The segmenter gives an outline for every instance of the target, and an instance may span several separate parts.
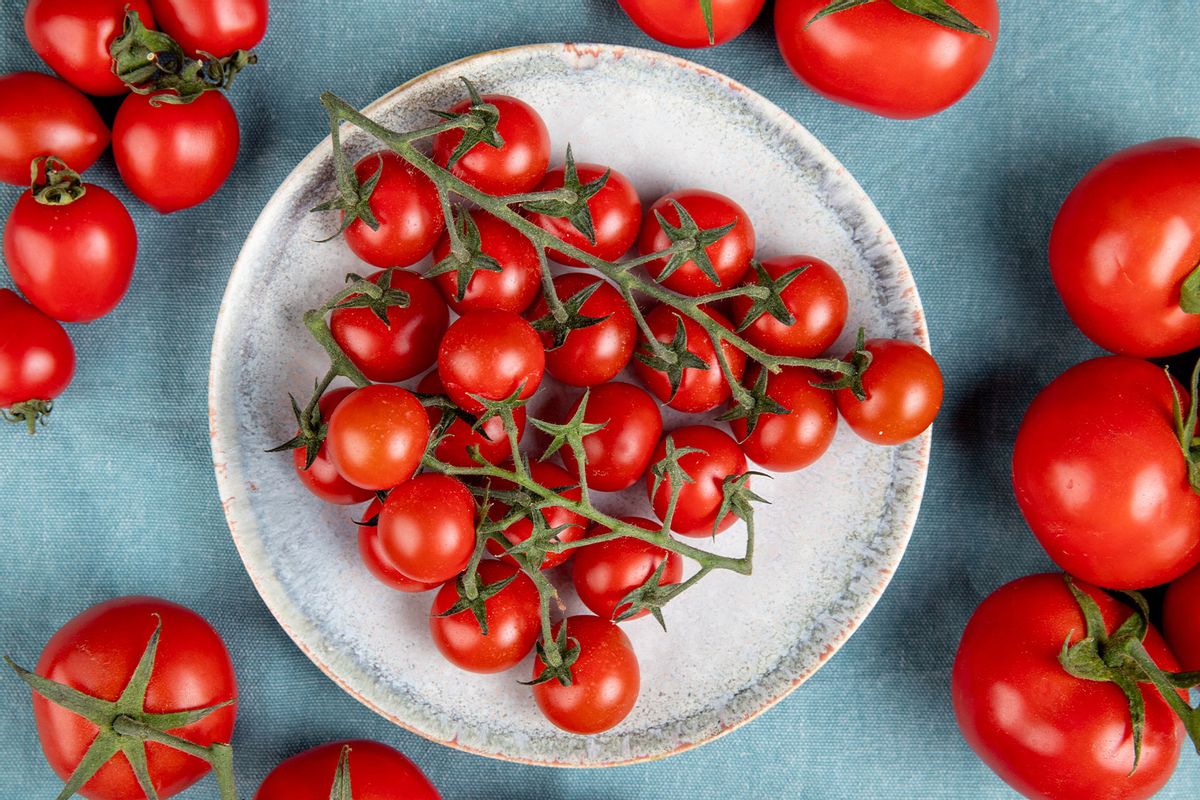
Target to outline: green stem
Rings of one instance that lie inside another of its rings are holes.
[[[227,744],[215,744],[210,747],[205,747],[177,736],[158,730],[127,715],[116,716],[112,723],[112,728],[117,734],[164,745],[196,757],[210,764],[214,769],[214,775],[218,783],[221,800],[238,800],[233,780],[231,747]]]

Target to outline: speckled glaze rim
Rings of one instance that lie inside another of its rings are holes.
[[[309,624],[288,599],[275,574],[257,568],[267,560],[260,557],[259,536],[253,514],[242,508],[247,480],[230,469],[230,456],[237,451],[236,425],[222,426],[220,368],[231,326],[228,310],[235,275],[252,267],[244,252],[235,264],[218,315],[211,353],[209,387],[209,424],[214,466],[222,505],[234,543],[255,588],[281,626],[303,653],[325,674],[350,695],[395,725],[425,738],[465,752],[515,763],[545,766],[587,768],[618,766],[662,759],[708,743],[753,720],[789,695],[832,657],[865,620],[885,590],[901,560],[915,526],[925,486],[932,440],[930,431],[908,446],[915,467],[907,482],[895,481],[894,494],[879,527],[889,529],[887,553],[881,554],[871,583],[855,582],[852,619],[828,640],[817,659],[802,669],[789,669],[787,656],[759,679],[764,681],[774,672],[790,674],[782,690],[731,718],[720,719],[701,735],[658,753],[577,763],[516,756],[475,748],[434,735],[382,707],[341,677],[332,665],[305,640]],[[805,127],[769,100],[717,71],[674,56],[637,48],[598,44],[546,43],[490,51],[455,61],[413,78],[367,106],[363,112],[373,116],[412,86],[473,64],[481,68],[512,57],[551,56],[570,62],[588,58],[639,58],[647,67],[687,70],[718,83],[823,164],[860,215],[853,227],[872,231],[872,249],[882,250],[910,314],[911,327],[901,333],[928,349],[929,337],[923,310],[911,272],[895,238],[872,201],[845,168]],[[268,202],[246,239],[252,241],[275,220],[292,185],[306,179],[313,166],[329,156],[332,141],[327,136],[297,165]],[[736,694],[727,707],[736,706]]]

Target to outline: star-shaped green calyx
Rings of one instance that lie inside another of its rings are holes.
[[[722,501],[714,520],[713,533],[714,539],[717,534],[721,523],[729,513],[751,525],[753,525],[754,503],[769,503],[750,489],[750,480],[752,476],[771,478],[767,473],[748,471],[737,475],[726,476],[722,484]]]
[[[552,343],[548,350],[554,350],[563,346],[571,332],[600,324],[608,319],[611,313],[600,318],[582,314],[582,307],[601,286],[603,282],[598,281],[585,287],[574,294],[562,303],[565,314],[565,319],[558,321],[550,311],[530,323],[534,329],[540,332],[552,332]]]
[[[565,445],[570,448],[578,463],[583,463],[586,459],[583,441],[585,437],[604,429],[607,423],[585,423],[587,406],[590,395],[590,389],[582,397],[574,414],[567,422],[560,424],[530,418],[530,422],[539,430],[550,435],[552,438],[539,460],[545,461]]]
[[[585,184],[581,184],[571,146],[567,146],[562,192],[570,195],[569,199],[550,199],[527,202],[521,206],[527,211],[551,217],[565,218],[592,244],[596,242],[593,217],[589,205],[589,200],[604,188],[610,178],[611,170],[607,170],[597,178]]]
[[[303,448],[306,452],[304,470],[310,469],[327,434],[328,423],[323,418],[318,402],[311,403],[309,408],[302,410],[294,396],[289,393],[289,398],[299,431],[296,436],[282,444],[268,450],[267,452],[279,452]]]
[[[578,659],[581,649],[578,640],[567,636],[566,619],[559,624],[559,629],[553,641],[539,640],[536,646],[536,652],[543,665],[543,670],[532,681],[519,683],[532,686],[557,679],[562,686],[570,686],[572,682],[571,668]]]
[[[408,293],[391,287],[393,275],[399,268],[389,268],[383,272],[376,283],[379,289],[378,295],[360,294],[349,297],[336,305],[335,309],[365,308],[371,311],[390,330],[390,322],[388,316],[388,309],[393,307],[400,308],[408,307],[410,300]],[[362,282],[368,280],[356,274],[351,273],[346,276],[347,283]]]
[[[476,272],[482,271],[493,272],[502,272],[502,267],[498,260],[483,251],[481,236],[477,225],[469,211],[460,209],[454,212],[453,224],[457,234],[458,248],[451,248],[445,258],[438,262],[428,271],[427,276],[431,277],[455,271],[456,276],[455,299],[460,302],[464,299],[470,283]]]
[[[615,623],[630,619],[644,611],[648,611],[659,624],[662,629],[666,631],[665,619],[661,608],[675,595],[662,586],[661,582],[668,560],[665,553],[656,568],[644,583],[627,593],[616,605],[614,610],[618,611],[614,618]]]
[[[467,611],[471,612],[477,623],[483,636],[488,636],[489,632],[486,614],[486,602],[497,595],[516,579],[519,573],[515,571],[508,577],[490,584],[479,584],[476,588],[476,595],[470,598],[462,575],[455,581],[455,588],[459,598],[451,607],[435,616],[440,617],[449,617]]]
[[[383,160],[379,157],[376,169],[365,181],[359,182],[355,169],[349,169],[338,174],[339,196],[311,208],[310,213],[338,210],[343,214],[340,227],[334,234],[317,242],[330,241],[346,231],[356,220],[360,220],[372,230],[378,230],[380,225],[370,205],[370,199],[380,179],[383,169]]]
[[[677,326],[672,340],[669,344],[659,342],[659,348],[655,349],[647,342],[634,354],[639,361],[652,369],[663,372],[667,377],[670,389],[669,401],[674,398],[682,382],[684,371],[690,368],[708,370],[709,366],[703,359],[688,350],[688,336],[683,318],[676,313]]]
[[[849,389],[858,401],[864,401],[868,398],[863,385],[863,377],[873,361],[873,354],[866,348],[865,339],[865,329],[861,327],[858,331],[855,348],[849,360],[850,372],[839,376],[831,381],[812,384],[817,388],[833,391],[844,389]]]
[[[457,114],[433,109],[431,113],[446,121],[457,121],[461,124],[462,138],[449,158],[446,168],[450,169],[477,145],[482,143],[498,149],[504,146],[504,140],[497,130],[500,115],[497,107],[490,103],[486,103],[472,82],[465,77],[461,79],[469,95],[470,105],[466,111]]]
[[[721,285],[720,279],[707,252],[707,248],[717,242],[735,228],[736,220],[725,225],[710,229],[701,229],[687,210],[678,202],[672,199],[671,203],[679,218],[679,225],[673,225],[656,209],[654,213],[658,223],[672,245],[681,248],[672,253],[665,266],[654,278],[660,283],[664,281],[685,264],[692,262],[716,287]]]
[[[806,26],[810,26],[824,17],[874,2],[890,2],[894,7],[952,30],[991,39],[991,34],[985,29],[981,28],[944,0],[833,0],[810,19]]]
[[[756,285],[768,291],[765,296],[752,298],[752,304],[736,329],[739,333],[745,330],[764,314],[768,314],[783,325],[793,325],[796,321],[795,316],[787,306],[781,293],[797,278],[808,269],[808,264],[786,272],[774,279],[760,262],[755,260],[750,263],[756,274]]]
[[[755,431],[763,415],[787,415],[792,412],[768,395],[769,370],[760,367],[757,377],[747,393],[741,395],[741,400],[733,405],[728,411],[718,417],[718,421],[732,421],[738,419],[745,419],[747,428],[746,436],[749,437]]]
[[[676,446],[673,435],[668,434],[664,443],[664,457],[651,466],[651,474],[653,478],[651,490],[651,497],[656,496],[662,484],[665,480],[669,488],[674,494],[678,494],[686,484],[695,483],[695,479],[683,469],[680,462],[683,457],[690,454],[707,452],[697,448],[688,446],[680,447]]]

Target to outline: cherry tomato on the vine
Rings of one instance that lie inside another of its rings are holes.
[[[864,346],[874,357],[863,376],[863,388],[867,396],[865,400],[859,400],[849,388],[836,391],[837,407],[850,428],[863,439],[878,445],[899,445],[920,435],[934,422],[942,402],[944,389],[940,368],[928,351],[916,344],[904,340],[869,339]]]
[[[785,307],[795,320],[790,323],[782,322],[769,312],[760,313],[742,332],[742,337],[772,355],[813,358],[825,353],[837,340],[846,322],[849,306],[847,291],[838,273],[828,263],[809,256],[792,256],[762,262],[761,266],[772,281],[778,281],[792,271],[802,269],[780,292]],[[741,328],[752,309],[753,300],[745,295],[732,299],[732,320]],[[744,281],[744,285],[755,285],[762,281],[756,273],[749,273]]]
[[[747,467],[746,458],[738,444],[725,432],[707,425],[693,425],[679,428],[667,434],[658,445],[651,459],[652,464],[662,461],[666,454],[667,437],[671,439],[676,450],[687,448],[697,450],[679,457],[679,466],[693,481],[682,485],[671,523],[671,529],[680,535],[697,538],[710,537],[727,529],[736,522],[736,515],[728,511],[718,524],[717,518],[726,492],[725,480],[745,474]],[[655,492],[655,476],[652,472],[646,476],[647,494],[659,519],[665,519],[668,511],[673,482],[669,477],[663,478]]]
[[[653,576],[663,561],[667,562],[657,584],[663,586],[681,583],[683,573],[682,559],[679,555],[638,539],[625,536],[616,539],[589,545],[578,550],[573,563],[573,583],[582,602],[597,616],[610,620],[629,609],[629,603],[620,603],[629,593],[645,584]],[[650,520],[638,517],[619,517],[620,521],[651,531],[658,531],[661,526]],[[611,533],[610,528],[595,524],[589,531],[589,537]],[[639,619],[650,612],[644,608],[627,619]]]
[[[56,156],[78,172],[82,172],[92,165],[110,141],[110,132],[91,102],[80,92],[65,82],[51,76],[32,72],[17,72],[0,77],[0,181],[20,186],[29,186],[31,179],[31,163],[38,157]]]
[[[400,752],[379,742],[364,740],[351,740],[320,745],[283,761],[270,772],[254,796],[254,800],[330,800],[343,751],[348,748],[347,765],[354,800],[441,800],[438,791],[414,763]]]
[[[539,330],[541,339],[546,349],[546,370],[558,380],[569,385],[583,387],[601,384],[615,377],[630,362],[637,340],[637,322],[621,294],[613,285],[594,275],[576,272],[559,275],[553,279],[554,290],[562,303],[568,304],[572,298],[598,284],[577,311],[580,316],[602,321],[571,329],[560,347],[553,347],[555,336],[553,330]],[[552,318],[544,296],[539,297],[526,316],[533,322],[551,323]]]
[[[825,380],[819,373],[805,367],[784,367],[777,373],[767,375],[766,395],[781,405],[788,413],[782,414],[762,414],[751,432],[746,418],[734,419],[730,424],[736,438],[749,459],[760,466],[776,472],[791,472],[810,466],[824,454],[832,442],[837,428],[838,414],[836,401],[833,392],[813,386]],[[747,377],[747,383],[753,385],[761,374],[761,368],[756,364]]]
[[[593,223],[594,242],[590,240],[569,219],[532,212],[528,217],[538,226],[556,236],[559,240],[605,261],[614,262],[630,250],[638,237],[642,215],[642,206],[635,189],[629,179],[620,172],[599,164],[579,163],[576,166],[579,183],[585,185],[600,178],[607,171],[609,176],[603,187],[586,201]],[[565,168],[559,167],[548,172],[535,191],[543,192],[564,188]],[[554,249],[548,251],[549,257],[558,262],[572,267],[583,268],[585,264]]]
[[[1163,608],[1163,631],[1172,652],[1178,659],[1183,670],[1190,671],[1200,671],[1200,565],[1170,584],[1167,591]]]
[[[0,289],[0,410],[35,401],[50,402],[67,388],[74,374],[75,362],[75,351],[70,339],[60,324],[26,302],[10,289]]]
[[[559,627],[565,625],[567,637],[579,646],[578,659],[570,666],[571,681],[569,686],[554,678],[533,686],[534,698],[542,712],[550,722],[566,731],[579,734],[595,734],[610,729],[626,718],[636,703],[640,688],[640,667],[631,642],[622,629],[613,622],[590,615],[575,615],[565,619],[554,628],[556,636]],[[536,680],[545,667],[540,658],[535,658],[532,674]]]
[[[497,415],[485,421],[479,430],[474,430],[464,419],[456,418],[450,425],[433,452],[437,459],[454,466],[467,467],[477,467],[478,463],[470,454],[471,448],[478,448],[479,454],[488,462],[498,465],[511,460],[512,450],[502,419]],[[417,391],[423,394],[446,394],[436,370],[426,375],[418,384]],[[513,410],[514,422],[516,426],[518,442],[522,439],[526,428],[527,414],[526,407],[522,406]],[[430,406],[426,409],[429,416],[431,428],[436,428],[444,412],[439,408]]]
[[[374,497],[373,491],[356,486],[342,477],[328,456],[327,443],[322,441],[312,464],[306,467],[307,451],[304,446],[292,450],[294,468],[298,477],[308,490],[325,502],[341,505],[358,505]],[[338,405],[356,390],[352,387],[340,387],[327,392],[317,401],[322,420],[327,423]]]
[[[742,34],[755,20],[765,4],[765,0],[711,0],[711,35],[699,0],[618,0],[621,7],[644,33],[662,43],[681,48],[700,48],[723,44]]]
[[[441,616],[453,608],[461,599],[455,580],[446,581],[434,598],[429,624],[434,643],[445,658],[459,668],[476,673],[495,673],[507,670],[519,664],[533,648],[540,634],[540,601],[538,592],[532,580],[515,566],[492,560],[484,560],[477,567],[477,586],[481,591],[511,578],[512,582],[482,601],[487,628],[485,635],[472,610],[466,608],[448,616]]]
[[[82,91],[92,95],[119,95],[129,90],[114,73],[109,46],[122,32],[126,9],[136,12],[146,28],[154,29],[155,23],[148,0],[29,0],[24,13],[24,30],[32,48],[45,63],[61,77]]]
[[[640,255],[648,255],[668,249],[674,242],[655,215],[659,213],[671,228],[684,227],[685,231],[674,235],[683,237],[688,228],[688,222],[682,222],[676,204],[681,206],[699,231],[698,235],[732,224],[733,228],[704,249],[719,282],[715,284],[693,260],[686,261],[668,276],[660,279],[669,263],[667,258],[660,258],[646,264],[647,271],[666,288],[690,296],[698,296],[734,287],[749,268],[755,249],[755,230],[746,212],[734,200],[715,192],[697,189],[684,189],[672,192],[660,198],[648,209],[639,234],[638,244]]]
[[[555,464],[538,461],[530,464],[530,477],[541,486],[554,490],[568,501],[578,502],[583,496],[576,477]],[[567,526],[556,535],[556,541],[571,542],[583,538],[588,520],[581,515],[557,505],[540,510],[546,526],[551,529]],[[525,541],[533,534],[533,523],[527,518],[523,518],[508,526],[502,533],[511,545],[515,545]],[[566,550],[560,553],[546,553],[540,569],[549,569],[566,562],[573,554],[574,550]],[[504,555],[504,549],[497,541],[489,540],[486,545],[488,551],[507,563],[516,565],[516,561],[510,555]],[[489,514],[492,520],[502,520],[512,510],[505,503],[493,500]],[[506,480],[494,479],[490,485],[497,490],[510,491],[518,488]]]
[[[438,289],[451,308],[459,314],[484,310],[500,310],[519,314],[526,309],[538,294],[541,284],[541,264],[537,251],[527,237],[507,223],[485,212],[476,209],[468,213],[478,235],[482,254],[492,258],[501,268],[499,272],[483,269],[463,273],[463,279],[469,279],[459,300],[460,269],[471,270],[470,266],[437,274],[434,279]],[[451,253],[449,233],[444,233],[434,248],[434,260],[438,264]]]
[[[379,226],[374,229],[360,217],[354,220],[346,229],[343,235],[349,248],[366,262],[381,268],[411,266],[431,253],[445,227],[444,215],[435,185],[422,173],[394,152],[382,151],[363,157],[355,164],[355,174],[360,184],[364,184],[378,172],[378,179],[366,203]]]
[[[663,430],[662,416],[658,404],[645,390],[627,383],[613,382],[591,388],[583,420],[587,424],[604,424],[603,429],[582,437],[586,457],[585,472],[587,484],[590,489],[601,491],[621,491],[637,483],[646,472]],[[574,476],[578,469],[574,451],[568,446],[560,450],[566,469]],[[583,400],[579,398],[565,415],[568,420],[573,417]]]
[[[382,552],[395,568],[411,579],[426,583],[440,583],[451,579],[465,569],[475,546],[475,502],[470,490],[457,478],[437,473],[423,473],[392,490],[384,504],[378,523]]]
[[[721,368],[712,340],[701,325],[670,306],[658,304],[646,317],[646,322],[658,341],[669,346],[676,337],[681,321],[686,342],[686,351],[707,367],[689,366],[683,369],[677,391],[673,395],[669,374],[636,358],[633,363],[638,378],[656,397],[671,407],[683,412],[698,413],[714,409],[730,398],[731,388]],[[746,355],[727,341],[721,341],[721,349],[735,379],[740,380],[745,370]],[[723,327],[733,331],[733,324],[715,309],[705,306],[702,311]],[[648,356],[652,353],[643,336],[639,336],[639,353]]]
[[[220,57],[229,55],[237,50],[250,50],[260,42],[265,34],[268,22],[268,0],[150,0],[156,19],[164,32],[168,33],[188,53],[194,55],[205,53]]]
[[[483,95],[483,101],[496,107],[499,113],[496,129],[504,144],[498,148],[483,142],[478,143],[457,161],[450,170],[452,174],[483,192],[492,195],[507,195],[532,192],[545,175],[550,155],[550,137],[542,118],[531,106],[516,98],[503,95]],[[464,136],[462,130],[451,130],[436,135],[433,146],[433,158],[439,166],[445,167]],[[470,109],[470,100],[460,102],[450,109],[451,114],[462,114]]]
[[[379,518],[382,508],[382,502],[375,498],[368,506],[358,527],[358,545],[361,558],[370,573],[378,580],[391,588],[407,593],[420,593],[437,588],[440,584],[435,582],[427,583],[411,579],[398,570],[384,551],[379,531]]]
[[[480,311],[466,314],[453,323],[445,335],[439,348],[438,363],[439,375],[449,397],[459,406],[470,413],[477,414],[484,410],[483,404],[472,398],[471,393],[495,401],[506,399],[520,390],[519,399],[527,399],[535,393],[542,380],[545,364],[545,355],[539,336],[526,321],[514,313],[501,311]]]
[[[356,486],[372,490],[387,490],[409,480],[420,465],[431,432],[428,417],[420,401],[406,389],[384,384],[375,384],[358,389],[340,402],[329,419],[325,443],[329,458],[341,476]]]

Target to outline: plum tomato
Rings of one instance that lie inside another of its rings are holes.
[[[521,314],[538,294],[541,284],[541,263],[534,245],[519,231],[507,223],[476,208],[459,221],[460,238],[471,250],[467,264],[446,259],[452,255],[449,233],[442,234],[434,249],[435,271],[445,266],[453,268],[435,275],[434,281],[445,300],[456,313],[463,314],[474,311],[497,310]],[[497,271],[478,267],[479,256],[493,261],[501,268]]]
[[[752,24],[764,7],[766,0],[711,0],[710,12],[711,30],[703,12],[703,4],[695,0],[618,0],[621,7],[639,29],[654,39],[667,45],[684,48],[701,48],[723,44],[739,36]]]
[[[533,692],[536,703],[547,719],[561,729],[578,734],[595,734],[610,729],[626,718],[636,703],[640,688],[640,667],[631,642],[625,632],[613,622],[590,615],[577,615],[566,618],[555,627],[556,637],[560,627],[565,625],[567,638],[578,647],[578,657],[570,666],[571,680],[568,686],[555,678],[533,685]],[[546,667],[540,658],[535,658],[532,675],[536,681]]]
[[[573,561],[573,583],[580,598],[586,607],[600,618],[611,620],[630,609],[630,604],[620,602],[631,592],[639,588],[652,578],[665,559],[666,565],[658,580],[659,587],[681,583],[683,573],[682,559],[679,555],[644,541],[631,537],[623,537],[588,545],[579,549]],[[620,521],[651,531],[660,531],[660,525],[648,519],[637,517],[619,517]],[[595,524],[589,531],[589,538],[611,533],[610,528]],[[627,618],[631,620],[641,618],[650,612],[643,608]]]
[[[544,177],[549,163],[550,149],[549,133],[540,115],[529,105],[514,97],[502,95],[484,95],[481,100],[494,106],[498,112],[496,131],[504,143],[498,148],[484,142],[477,143],[450,168],[453,175],[486,194],[499,196],[532,192]],[[433,158],[439,166],[446,167],[463,138],[463,131],[456,129],[437,134],[433,144]],[[470,109],[472,102],[465,100],[450,108],[449,114],[462,114]]]
[[[398,570],[385,553],[379,531],[379,519],[383,504],[377,497],[368,506],[361,521],[358,525],[358,544],[360,557],[370,573],[378,580],[389,587],[405,593],[419,593],[428,591],[438,587],[439,583],[425,583],[411,579]]]
[[[363,157],[355,165],[355,173],[360,186],[379,174],[366,204],[378,225],[374,230],[362,217],[354,219],[343,233],[347,246],[360,258],[378,268],[411,266],[430,254],[445,228],[444,215],[435,185],[423,174],[393,151],[380,151]]]
[[[474,394],[492,401],[504,400],[520,391],[519,399],[527,399],[533,396],[541,382],[545,366],[545,355],[539,336],[526,321],[514,313],[501,311],[480,311],[466,314],[451,324],[440,345],[438,359],[438,372],[447,394],[459,407],[474,415],[484,411],[484,405],[470,396]]]
[[[714,409],[730,398],[731,389],[720,366],[711,338],[701,325],[670,306],[658,304],[646,316],[646,322],[658,341],[671,347],[682,335],[691,364],[682,369],[676,388],[672,386],[670,373],[659,368],[644,336],[639,336],[639,349],[633,365],[638,378],[659,400],[677,410],[689,413],[700,413]],[[745,370],[746,355],[727,341],[721,341],[721,349],[735,379],[740,380]],[[705,305],[703,312],[727,329],[733,330],[732,323],[719,312]],[[643,357],[652,362],[647,364]]]
[[[836,391],[836,400],[839,411],[851,429],[863,439],[878,445],[898,445],[917,437],[930,427],[940,409],[943,397],[943,379],[937,363],[925,349],[911,342],[889,339],[870,339],[865,342],[865,349],[872,354],[872,361],[863,376],[862,383],[867,399],[859,400],[849,388]]]
[[[59,158],[77,172],[83,172],[93,164],[110,142],[110,132],[91,102],[80,92],[65,82],[51,76],[32,72],[17,72],[0,77],[0,181],[19,186],[29,186],[31,179],[31,165],[35,158],[53,156]]]
[[[462,467],[474,467],[479,465],[470,455],[470,448],[478,448],[479,453],[487,462],[498,465],[511,460],[512,452],[502,419],[497,415],[486,420],[479,430],[475,430],[464,420],[456,417],[450,424],[434,451],[435,457],[447,464]],[[446,394],[436,370],[426,375],[418,384],[417,393],[436,395]],[[518,443],[523,438],[527,419],[526,409],[523,405],[512,412],[517,430]],[[442,417],[443,411],[436,407],[427,407],[431,428],[436,429]]]
[[[596,276],[575,272],[558,275],[552,280],[556,294],[569,311],[575,311],[561,328],[564,338],[550,313],[544,295],[539,297],[527,315],[539,333],[546,350],[546,370],[560,382],[579,387],[594,386],[610,380],[623,370],[632,357],[637,340],[637,322],[621,294],[613,285]],[[576,323],[590,323],[583,327],[575,327]],[[601,321],[593,324],[583,317]],[[560,346],[555,347],[556,337],[561,339]]]
[[[662,415],[657,402],[644,390],[628,383],[612,382],[593,387],[588,394],[584,423],[605,425],[602,429],[582,437],[586,459],[585,474],[588,487],[594,490],[611,492],[624,490],[634,485],[644,476],[663,431]],[[569,446],[560,450],[565,467],[571,475],[578,474],[578,467],[574,452]],[[580,397],[565,416],[568,420],[574,417],[583,401]]]
[[[344,774],[356,800],[441,800],[437,790],[416,765],[400,752],[379,742],[364,740],[353,740],[324,744],[305,751],[278,764],[267,776],[254,796],[254,800],[330,800],[340,768],[342,757],[346,758]]]
[[[577,479],[555,464],[541,461],[530,464],[530,476],[533,481],[545,488],[554,490],[568,501],[579,502],[582,496]],[[561,542],[571,542],[583,538],[588,520],[581,515],[557,505],[540,511],[548,529],[563,528],[555,538]],[[522,518],[501,531],[510,544],[515,545],[525,541],[533,534],[533,523],[527,518]],[[574,550],[566,550],[560,553],[546,553],[540,569],[549,569],[562,564],[572,557]],[[491,520],[501,520],[511,512],[511,507],[493,498],[489,514]],[[517,563],[513,556],[505,555],[503,546],[494,540],[489,540],[486,545],[488,552],[513,565]],[[493,479],[490,484],[493,489],[504,491],[513,491],[518,487],[502,479]]]
[[[457,580],[447,581],[435,596],[431,610],[430,629],[434,643],[445,658],[460,669],[477,673],[495,673],[508,670],[520,663],[533,648],[540,635],[540,597],[533,581],[515,566],[492,560],[479,562],[477,573],[477,586],[480,593],[473,603],[460,594]],[[486,623],[486,633],[476,615],[476,607]]]
[[[849,306],[847,291],[837,272],[828,263],[809,256],[793,256],[764,261],[743,281],[744,285],[784,284],[779,290],[783,305],[792,320],[783,322],[765,308],[746,296],[734,297],[731,303],[732,319],[749,342],[773,355],[806,358],[817,358],[835,344],[846,322]]]
[[[1163,632],[1172,652],[1178,659],[1183,670],[1190,671],[1200,671],[1200,567],[1196,567],[1170,584],[1167,590],[1163,608]]]
[[[302,484],[317,497],[326,502],[339,505],[356,505],[365,502],[373,497],[373,491],[355,486],[340,475],[328,455],[326,442],[322,442],[312,463],[306,467],[307,449],[303,446],[292,450],[294,469]],[[328,422],[337,406],[356,390],[352,387],[340,387],[326,392],[318,402],[321,419]]]
[[[746,212],[730,198],[714,192],[697,189],[685,189],[672,192],[658,199],[648,210],[639,233],[638,244],[640,254],[644,256],[669,249],[675,239],[694,238],[702,241],[716,234],[705,233],[732,224],[732,229],[706,246],[705,252],[718,279],[717,284],[692,260],[685,261],[667,276],[662,277],[670,263],[666,256],[645,264],[649,274],[664,287],[688,296],[699,296],[734,287],[749,268],[755,249],[755,230]],[[677,205],[683,209],[692,224],[681,220]],[[669,228],[664,228],[657,215],[661,216]]]
[[[464,570],[475,547],[475,502],[470,490],[460,481],[450,476],[437,473],[424,473],[402,484],[390,492],[383,506],[378,523],[383,555],[405,576],[424,583],[439,583],[449,580]]]
[[[40,414],[48,412],[48,405],[67,388],[73,376],[76,362],[74,347],[62,326],[8,289],[0,289],[0,408],[20,417],[32,423]]]
[[[185,51],[194,56],[205,53],[220,57],[227,56],[238,50],[251,50],[263,39],[268,25],[269,0],[150,0],[156,19],[164,32],[168,33]]]
[[[358,389],[341,401],[329,419],[326,440],[328,456],[340,475],[356,486],[377,491],[388,490],[408,480],[419,466],[430,436],[429,420],[421,403],[413,394],[399,387],[383,384],[375,384]]]
[[[586,201],[592,221],[594,240],[590,240],[569,218],[536,213],[529,213],[530,220],[566,244],[607,262],[614,262],[630,250],[638,238],[642,216],[641,202],[630,180],[618,171],[602,165],[581,162],[576,166],[578,182],[583,186],[599,179],[607,172],[608,178],[602,187]],[[559,167],[548,172],[535,191],[544,192],[564,188],[565,168]],[[557,250],[548,250],[548,256],[559,263],[576,268],[587,267],[584,263]]]
[[[835,435],[838,422],[837,404],[833,393],[814,385],[825,381],[820,374],[808,368],[787,366],[774,374],[767,374],[765,390],[766,396],[780,405],[787,413],[765,413],[759,416],[751,433],[747,418],[733,419],[730,425],[746,456],[757,465],[776,472],[791,472],[806,468],[817,461],[828,449]],[[756,383],[764,373],[756,364],[748,376],[748,383]]]
[[[122,32],[126,10],[135,11],[146,28],[154,29],[155,23],[148,0],[29,0],[24,15],[24,30],[31,47],[44,62],[61,77],[78,89],[90,95],[119,95],[128,91],[127,87],[114,73],[109,47]]]
[[[682,486],[671,523],[671,530],[684,536],[696,538],[710,537],[731,527],[737,519],[730,511],[720,520],[716,520],[725,495],[725,480],[746,474],[747,468],[746,458],[737,443],[725,432],[707,425],[692,425],[679,428],[667,434],[658,445],[651,459],[651,466],[665,460],[668,438],[676,450],[693,449],[678,458],[679,466],[693,481]],[[660,520],[667,516],[672,489],[672,480],[664,477],[656,488],[657,477],[652,469],[646,477],[646,490],[654,511]]]

